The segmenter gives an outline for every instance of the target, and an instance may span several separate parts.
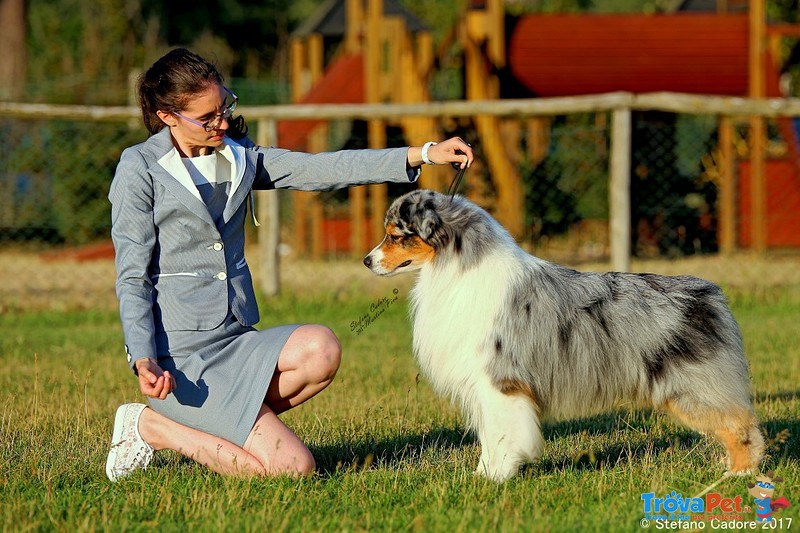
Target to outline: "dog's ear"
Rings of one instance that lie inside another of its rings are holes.
[[[443,229],[444,223],[440,213],[438,212],[435,200],[431,198],[423,201],[415,206],[415,211],[411,218],[412,225],[421,239],[435,248],[440,249],[445,247],[448,241],[448,237]]]
[[[420,237],[427,242],[431,240],[442,227],[442,220],[439,214],[436,212],[433,200],[427,200],[419,206],[415,217],[414,224]]]
[[[444,224],[442,217],[437,209],[437,203],[434,193],[427,191],[426,195],[424,191],[416,191],[399,200],[387,214],[387,220],[394,219],[398,227],[403,231],[409,234],[413,233],[427,243],[436,248],[442,248],[447,244],[448,238],[443,228]]]

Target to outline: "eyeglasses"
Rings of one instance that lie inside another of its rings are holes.
[[[238,104],[238,97],[230,90],[226,87],[222,87],[233,99],[231,103],[211,119],[205,122],[201,122],[185,116],[177,111],[172,113],[187,121],[203,128],[207,132],[217,129],[223,120],[229,120],[233,114]]]

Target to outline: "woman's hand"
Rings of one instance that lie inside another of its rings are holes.
[[[169,371],[165,371],[153,360],[149,358],[144,358],[136,361],[135,365],[137,370],[140,387],[141,392],[146,396],[163,400],[173,391],[177,388],[175,379]]]
[[[410,147],[408,151],[408,162],[410,166],[415,167],[428,162],[432,164],[445,164],[450,163],[459,168],[467,168],[473,163],[473,154],[471,146],[464,141],[459,137],[454,137],[439,143],[427,143],[427,162],[423,156],[423,147]]]

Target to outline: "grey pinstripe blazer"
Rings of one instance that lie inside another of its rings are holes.
[[[165,128],[144,142],[123,150],[109,193],[112,209],[112,237],[116,254],[116,290],[129,364],[143,357],[156,358],[155,334],[164,331],[213,329],[225,321],[229,307],[243,325],[254,325],[259,319],[251,275],[244,256],[244,227],[249,195],[252,189],[325,190],[360,184],[381,183],[390,181],[410,183],[418,179],[419,169],[407,169],[407,149],[357,150],[311,154],[255,146],[245,138],[241,144],[226,138],[225,147],[218,152],[232,162],[231,192],[219,228],[213,221],[172,143],[169,129]]]

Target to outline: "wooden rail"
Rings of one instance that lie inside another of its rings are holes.
[[[634,94],[621,92],[595,95],[530,99],[471,101],[444,101],[425,103],[379,104],[302,104],[263,106],[240,106],[241,113],[249,120],[271,119],[276,120],[339,120],[344,119],[387,120],[417,116],[436,117],[450,117],[480,115],[507,117],[523,117],[580,113],[627,108],[633,110],[657,110],[677,113],[740,116],[759,115],[765,117],[800,116],[800,98],[775,98],[753,99],[736,97],[674,93],[660,93]],[[134,106],[116,106],[108,107],[44,104],[28,104],[0,102],[0,114],[17,118],[119,121],[140,118],[140,109]]]

